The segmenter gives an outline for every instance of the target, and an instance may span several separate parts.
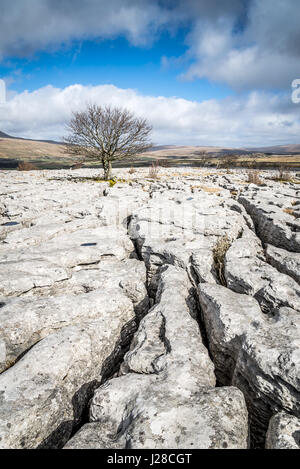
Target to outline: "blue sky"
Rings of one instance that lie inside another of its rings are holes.
[[[300,76],[300,9],[296,0],[222,0],[112,0],[108,3],[98,0],[1,0],[2,12],[0,19],[0,77],[6,82],[7,98],[0,106],[0,130],[16,135],[33,138],[60,138],[72,111],[83,108],[87,102],[94,101],[100,104],[113,104],[125,107],[148,118],[153,125],[155,142],[162,144],[178,144],[240,146],[254,146],[300,142],[299,106],[291,101],[291,82]]]
[[[180,57],[186,53],[188,48],[184,41],[187,33],[187,29],[180,29],[175,36],[167,32],[161,34],[153,44],[134,46],[124,37],[106,40],[101,39],[95,40],[73,41],[71,45],[49,52],[38,52],[28,58],[11,57],[0,65],[0,76],[6,80],[11,91],[21,92],[25,89],[31,91],[50,84],[56,87],[63,88],[73,83],[79,83],[84,85],[112,84],[121,88],[133,88],[144,94],[158,96],[162,95],[167,97],[176,96],[191,100],[200,100],[225,97],[232,94],[232,90],[224,84],[215,83],[207,79],[189,79],[181,77],[182,64],[164,64],[163,57]],[[188,64],[188,59],[183,63]]]

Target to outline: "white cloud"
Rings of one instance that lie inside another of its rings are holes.
[[[65,133],[64,127],[71,115],[71,111],[83,109],[87,103],[110,104],[128,108],[137,114],[146,117],[154,126],[153,139],[156,144],[182,144],[234,146],[267,145],[285,143],[299,143],[300,137],[299,105],[291,103],[291,94],[278,96],[267,93],[253,92],[245,96],[231,97],[221,100],[191,101],[175,97],[164,97],[144,96],[131,89],[121,89],[112,85],[84,86],[77,84],[62,89],[56,88],[50,85],[32,92],[25,92],[15,95],[0,107],[0,129],[5,132],[29,138],[60,139]]]
[[[4,81],[5,80],[0,79],[0,104],[1,104],[5,103],[6,99],[6,85]]]
[[[49,48],[56,48],[71,41],[98,38],[113,38],[119,35],[124,35],[129,41],[135,45],[150,43],[157,29],[168,21],[169,16],[168,11],[160,6],[155,2],[150,2],[146,0],[111,0],[107,2],[96,0],[1,0],[0,31],[0,59],[6,56],[26,56],[39,50],[49,50]]]
[[[237,11],[232,11],[226,14],[225,10],[214,18],[202,17],[198,16],[186,40],[189,47],[188,56],[193,63],[184,75],[186,79],[205,78],[228,84],[235,89],[273,89],[277,88],[288,89],[293,79],[300,76],[300,32],[299,28],[300,18],[300,11],[298,3],[293,0],[278,1],[270,0],[253,0],[248,3],[247,13],[237,29]]]

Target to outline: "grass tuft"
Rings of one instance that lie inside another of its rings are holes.
[[[38,170],[38,168],[33,164],[29,162],[24,161],[20,161],[18,164],[17,169],[19,171],[25,171]]]
[[[256,170],[250,170],[252,171],[248,171],[248,175],[247,182],[251,184],[254,184],[259,185],[263,184],[263,181],[261,180],[259,172]]]
[[[148,177],[152,179],[158,179],[159,169],[159,162],[155,161],[157,162],[152,162],[152,164],[150,168],[149,169]]]
[[[221,284],[225,286],[227,286],[227,285],[224,272],[225,262],[225,257],[228,250],[230,248],[231,242],[227,234],[226,234],[219,239],[213,249],[213,255],[216,271],[219,278]]]

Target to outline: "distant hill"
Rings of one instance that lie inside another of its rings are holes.
[[[214,146],[202,146],[180,145],[157,145],[150,148],[146,153],[155,153],[161,157],[174,153],[178,154],[180,156],[186,153],[187,155],[205,153],[209,155],[211,153],[221,153],[238,154],[242,155],[251,152],[260,152],[278,154],[300,154],[300,144],[287,144],[285,145],[279,145],[260,147],[252,147],[230,148]],[[34,139],[12,136],[0,131],[0,138],[18,140],[30,142],[42,142],[57,145],[62,145],[62,142],[51,140]],[[157,154],[162,151],[162,156]]]
[[[259,147],[245,148],[245,150],[256,152],[260,152],[278,154],[300,154],[300,144],[288,144],[286,145],[280,145],[264,147]]]
[[[300,145],[293,144],[291,145],[284,145],[264,147],[241,148],[237,149],[231,148],[212,146],[164,145],[158,145],[151,148],[146,152],[136,158],[135,163],[141,166],[150,164],[155,160],[161,161],[162,164],[168,163],[178,165],[201,165],[203,161],[214,164],[225,161],[225,156],[233,155],[236,162],[241,161],[251,161],[258,158],[259,163],[269,166],[276,163],[282,165],[284,162],[294,166],[300,167]],[[62,143],[49,140],[35,140],[15,137],[0,131],[0,168],[16,168],[19,161],[25,161],[30,162],[40,168],[68,168],[81,159],[65,153],[65,148]],[[118,165],[129,166],[134,162],[124,161],[116,164]],[[253,153],[266,153],[253,158]],[[96,166],[91,162],[85,162],[89,166]]]
[[[0,131],[0,138],[16,138],[14,137],[13,137],[5,133]]]
[[[30,162],[41,168],[50,168],[58,166],[69,167],[76,161],[73,156],[67,155],[64,151],[64,145],[52,142],[24,139],[9,136],[2,132],[0,134],[0,168],[13,168],[17,166],[19,161],[25,161]]]
[[[61,145],[62,143],[62,142],[51,140],[44,140],[30,139],[19,137],[12,136],[5,133],[1,131],[0,132],[0,138],[5,138],[9,139],[22,140],[36,142],[43,142],[53,144],[57,144]]]

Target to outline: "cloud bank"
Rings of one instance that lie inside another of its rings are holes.
[[[189,49],[188,54],[193,63],[184,75],[188,79],[205,77],[215,81],[225,83],[236,89],[276,89],[289,87],[292,80],[300,75],[300,13],[299,4],[294,0],[251,0],[243,3],[246,9],[238,15],[236,9],[233,13],[224,11],[215,18],[205,18],[198,16],[187,38]]]
[[[84,86],[77,84],[61,89],[48,86],[32,92],[26,91],[16,95],[0,106],[0,130],[13,135],[32,138],[60,140],[65,133],[65,126],[71,115],[72,110],[81,110],[89,103],[96,103],[102,105],[109,104],[128,108],[137,114],[148,119],[154,127],[153,140],[156,144],[181,144],[233,146],[257,146],[299,142],[300,129],[299,106],[292,103],[290,94],[273,95],[265,92],[251,92],[247,96],[231,97],[221,100],[191,101],[175,97],[145,96],[132,89],[121,89],[112,85]]]
[[[31,0],[27,1],[21,0],[1,0],[0,35],[0,56],[26,56],[40,50],[59,47],[63,43],[67,43],[73,40],[79,40],[100,38],[113,38],[119,35],[125,35],[133,45],[141,45],[150,42],[153,35],[160,26],[168,22],[167,13],[164,8],[160,7],[158,1],[150,2],[146,0],[110,0],[106,2],[95,0]]]

